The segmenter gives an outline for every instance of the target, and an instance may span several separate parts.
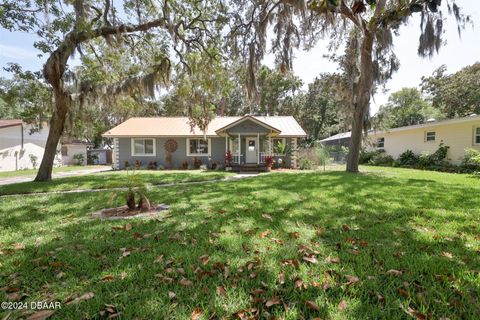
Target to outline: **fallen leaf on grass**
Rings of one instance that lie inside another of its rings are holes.
[[[270,299],[265,303],[266,307],[270,307],[274,305],[280,304],[281,302],[279,297],[274,297]]]
[[[309,255],[311,256],[305,256],[301,259],[303,260],[310,263],[315,264],[319,263],[318,262],[318,261],[314,255]]]
[[[193,282],[185,278],[182,278],[179,282],[180,284],[184,286],[189,287],[193,285]]]
[[[216,291],[218,295],[222,296],[226,296],[227,294],[225,287],[222,284],[221,286],[217,286]]]
[[[386,272],[386,273],[390,275],[399,276],[400,276],[404,273],[403,272],[395,269],[391,269]]]
[[[348,224],[344,224],[343,223],[342,228],[344,231],[348,231],[351,230],[350,226],[346,225]]]
[[[294,282],[294,288],[297,288],[302,289],[302,288],[304,285],[304,283],[302,279],[298,278],[296,278]]]
[[[211,258],[207,255],[203,255],[198,258],[200,262],[204,265],[208,264],[208,263],[210,259]]]
[[[428,317],[427,316],[417,311],[410,307],[406,308],[402,305],[399,306],[409,315],[413,317],[418,320],[424,320]]]
[[[105,304],[105,309],[99,312],[100,316],[105,317],[109,319],[113,319],[121,316],[121,312],[118,312],[116,306],[111,304]]]
[[[53,315],[55,311],[53,310],[43,310],[34,313],[27,318],[27,320],[43,320],[47,319]]]
[[[320,308],[315,302],[311,301],[306,301],[305,304],[310,310],[319,311],[320,311]]]
[[[83,295],[72,300],[66,303],[68,305],[72,304],[76,304],[93,298],[96,295],[92,292],[90,292],[83,294]]]
[[[333,257],[333,258],[329,256],[327,256],[326,261],[327,263],[338,264],[340,261],[341,260],[337,257]]]
[[[278,276],[279,282],[279,284],[282,285],[285,283],[285,274],[286,273],[282,272],[281,273],[280,272]]]
[[[271,232],[267,230],[265,231],[264,231],[261,233],[260,233],[259,237],[262,238],[264,238]]]
[[[343,300],[338,304],[338,309],[341,311],[345,310],[347,306],[346,302],[347,301]]]
[[[126,231],[128,231],[132,230],[132,226],[129,222],[128,224],[126,224],[124,228],[125,228]]]
[[[176,295],[174,292],[170,291],[169,290],[168,295],[169,299],[173,299],[177,296]]]
[[[203,309],[199,308],[195,308],[192,312],[191,316],[191,320],[195,320],[200,319],[203,314]]]
[[[104,282],[109,282],[114,280],[114,276],[112,275],[107,275],[101,278],[103,279],[100,279]]]
[[[273,222],[273,219],[270,215],[266,214],[262,214],[262,216],[263,218],[268,220],[272,222]]]
[[[21,250],[25,249],[25,245],[22,243],[16,243],[15,246],[15,250]]]
[[[442,256],[447,258],[449,259],[453,259],[453,257],[452,253],[448,252],[442,252],[441,256],[442,254]]]
[[[291,232],[289,235],[293,238],[298,239],[300,236],[299,232]]]
[[[162,263],[164,258],[164,255],[163,254],[159,256],[154,260],[154,263]]]
[[[349,275],[344,276],[347,278],[348,282],[344,284],[348,286],[351,285],[358,283],[361,280],[358,277]]]
[[[409,295],[407,291],[401,288],[398,288],[397,290],[400,295],[407,298],[409,297]]]

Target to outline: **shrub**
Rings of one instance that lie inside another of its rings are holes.
[[[408,150],[400,154],[400,155],[397,162],[399,166],[413,166],[417,164],[419,160],[419,157],[412,152],[414,151]]]
[[[272,156],[266,156],[264,160],[265,165],[270,168],[272,167],[274,160]]]
[[[135,160],[135,169],[139,170],[140,168],[141,170],[142,163],[143,162],[139,160]]]
[[[470,148],[465,150],[465,155],[462,161],[462,167],[473,170],[480,170],[480,151],[475,149]]]
[[[366,164],[370,162],[374,156],[382,152],[383,151],[368,151],[364,149],[362,149],[360,153],[359,159],[359,163],[362,164]]]
[[[83,164],[85,160],[85,158],[83,154],[79,153],[80,154],[75,154],[73,157],[73,158],[76,162],[77,165],[83,165]]]
[[[157,161],[150,161],[147,167],[150,170],[156,170],[157,168]]]
[[[124,166],[127,170],[128,169],[130,165],[129,162],[130,161],[125,160],[124,162]]]
[[[183,170],[187,170],[189,166],[189,164],[188,160],[183,160],[182,163],[182,168]]]
[[[299,160],[299,168],[302,170],[313,170],[315,167],[315,162],[309,159],[303,158]]]
[[[229,149],[225,154],[224,158],[225,162],[225,166],[230,166],[233,160],[233,155],[231,151]]]
[[[200,159],[196,157],[194,157],[192,161],[192,165],[194,169],[199,169],[202,164],[202,163],[201,159]]]
[[[394,161],[393,157],[389,155],[384,152],[378,152],[369,160],[368,164],[379,166],[393,166],[394,162]]]
[[[36,169],[38,164],[38,157],[32,154],[29,154],[29,157],[32,164],[33,169]]]

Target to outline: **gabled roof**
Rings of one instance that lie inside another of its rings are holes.
[[[245,121],[249,120],[260,125],[261,126],[273,131],[277,133],[281,133],[281,130],[278,129],[261,120],[257,119],[258,118],[250,115],[245,115],[247,116],[242,117],[235,121],[234,121],[227,125],[223,127],[216,130],[216,133],[219,134],[219,133],[235,126]]]
[[[6,119],[0,119],[0,128],[3,128],[15,126],[22,125],[23,121],[20,119],[10,119],[12,120]]]
[[[119,137],[204,137],[204,132],[195,126],[192,128],[187,117],[152,117],[150,118],[131,118],[103,134],[103,137],[113,138]],[[305,137],[306,133],[292,116],[248,116],[252,118],[280,131],[279,137]],[[216,116],[210,123],[206,131],[206,136],[211,137],[218,137],[216,131],[245,117],[224,117]]]
[[[329,137],[322,140],[319,141],[321,142],[325,142],[330,141],[343,139],[350,138],[351,136],[351,132],[343,132],[345,133],[340,133]]]

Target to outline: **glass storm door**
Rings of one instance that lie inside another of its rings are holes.
[[[258,149],[256,138],[246,138],[246,163],[257,163],[257,147]]]

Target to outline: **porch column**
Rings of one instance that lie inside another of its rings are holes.
[[[259,137],[259,133],[257,133],[257,164],[260,164],[260,146]]]
[[[273,152],[272,148],[273,150],[272,143],[272,132],[270,132],[269,139],[269,150],[270,156],[273,156]]]
[[[225,153],[229,152],[228,151],[228,136],[226,133],[225,140]]]
[[[297,146],[297,138],[292,138],[292,143],[291,141],[293,151],[291,161],[291,165],[293,168],[297,168],[298,149]]]
[[[238,164],[241,164],[241,141],[240,134],[238,134]]]

